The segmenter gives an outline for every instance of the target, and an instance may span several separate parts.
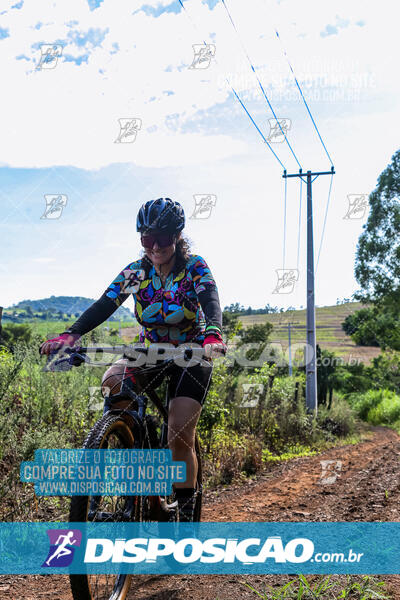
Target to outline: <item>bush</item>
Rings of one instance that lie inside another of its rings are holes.
[[[376,406],[370,409],[367,416],[367,421],[373,425],[384,424],[392,424],[400,418],[400,397],[397,396],[392,392],[385,390],[386,393],[382,401]]]
[[[350,404],[357,414],[361,419],[366,421],[369,412],[371,408],[376,407],[382,400],[384,396],[384,390],[370,390],[364,394],[360,394],[354,393],[349,396],[349,400]]]
[[[262,442],[255,435],[240,435],[234,432],[225,431],[221,429],[214,429],[212,439],[204,469],[206,478],[211,486],[223,484],[228,485],[244,476],[252,475],[258,472],[262,467]]]
[[[342,324],[343,329],[353,340],[358,346],[379,346],[383,348],[391,348],[396,350],[400,350],[400,323],[397,310],[391,310],[387,307],[382,308],[377,306],[363,308],[348,316]]]
[[[11,323],[2,327],[0,339],[0,344],[11,347],[17,342],[23,342],[28,343],[31,339],[32,335],[32,331],[29,325],[25,324],[19,324]]]
[[[214,368],[212,378],[212,383],[205,403],[201,415],[198,427],[198,432],[202,446],[208,451],[211,441],[213,429],[224,428],[226,424],[226,420],[229,414],[227,406],[226,387],[226,366],[222,363]]]
[[[268,396],[264,413],[265,425],[265,442],[270,450],[279,454],[283,452],[294,443],[312,443],[316,438],[316,426],[315,421],[312,416],[307,414],[304,396],[299,393],[296,400],[295,395],[295,390],[296,382],[294,378],[283,377],[279,378],[274,379],[272,388]],[[297,381],[304,386],[304,375]]]
[[[345,437],[355,432],[356,428],[356,422],[354,412],[347,401],[336,397],[331,409],[329,411],[325,406],[318,409],[317,421],[322,431],[332,435],[324,436],[328,439],[335,437]]]
[[[19,452],[21,461],[25,461],[34,460],[34,451],[38,449],[43,449],[47,448],[51,449],[58,448],[71,448],[72,444],[68,439],[69,437],[68,432],[62,432],[50,429],[44,431],[41,429],[28,429],[24,433],[20,442],[20,447]]]
[[[349,398],[350,403],[357,414],[360,418],[374,425],[383,424],[391,424],[400,419],[400,397],[390,390],[385,389],[383,390],[371,390],[364,394],[352,394]]]
[[[304,395],[305,381],[304,372],[293,377],[279,376],[278,366],[266,363],[260,368],[233,377],[229,366],[215,360],[212,384],[199,422],[198,431],[203,451],[205,485],[227,484],[255,474],[263,467],[263,457],[299,451],[303,453],[317,442],[352,433],[353,423],[350,406],[337,400],[330,411],[320,409],[318,420],[307,414]],[[0,503],[11,507],[15,493],[21,497],[21,484],[19,480],[19,463],[32,458],[34,450],[41,447],[80,447],[86,435],[100,415],[99,411],[89,411],[89,387],[99,387],[105,367],[73,369],[67,372],[42,372],[46,360],[38,354],[39,340],[35,338],[28,343],[17,341],[11,350],[0,346]],[[261,385],[263,390],[254,408],[242,407],[244,383]],[[353,400],[363,414],[362,408],[366,402],[359,393]],[[382,396],[369,401],[365,414],[382,400]],[[82,343],[91,343],[86,335]],[[390,418],[395,418],[398,413],[392,412]],[[383,413],[388,414],[388,407]]]
[[[377,357],[372,360],[372,366],[368,368],[370,379],[373,383],[373,385],[376,389],[385,388],[400,393],[400,351],[384,351]]]
[[[340,365],[335,372],[333,384],[335,390],[347,395],[358,393],[366,392],[373,387],[374,387],[373,378],[364,364],[360,362],[360,363],[352,365]]]

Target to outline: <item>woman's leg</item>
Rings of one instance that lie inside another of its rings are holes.
[[[202,408],[199,402],[190,397],[180,396],[172,399],[169,405],[168,428],[168,445],[172,452],[172,457],[174,461],[186,461],[186,482],[176,482],[173,487],[177,488],[195,488],[197,476],[197,460],[195,450],[195,433],[196,427]]]
[[[183,482],[175,482],[174,487],[175,497],[178,503],[179,515],[179,520],[185,522],[192,522],[194,515],[195,497],[198,465],[195,450],[195,430],[202,408],[198,401],[186,396],[179,396],[172,399],[169,406],[168,427],[168,445],[172,452],[172,457],[174,461],[185,461],[186,465],[186,480]]]
[[[178,367],[173,373],[170,384],[170,395],[172,399],[169,404],[168,427],[168,445],[172,452],[173,460],[181,460],[186,462],[186,481],[174,483],[175,496],[178,502],[180,521],[193,521],[198,466],[195,450],[195,430],[211,382],[212,370],[212,363],[204,365],[197,365],[190,367]]]
[[[102,380],[102,393],[105,398],[104,412],[107,412],[111,407],[123,409],[129,407],[132,403],[132,401],[128,399],[117,402],[112,401],[113,396],[120,393],[123,380],[130,378],[135,385],[139,370],[128,366],[128,360],[123,358],[115,362],[104,374]]]

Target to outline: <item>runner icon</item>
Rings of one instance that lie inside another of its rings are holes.
[[[55,544],[58,546],[53,555],[49,557],[45,564],[49,566],[51,561],[56,557],[60,558],[67,555],[71,554],[72,550],[66,547],[67,545],[71,545],[75,544],[77,540],[73,540],[74,532],[69,530],[68,534],[61,534],[58,538]],[[64,541],[60,542],[61,538]]]

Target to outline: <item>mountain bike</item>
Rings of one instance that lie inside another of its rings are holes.
[[[167,439],[169,394],[167,384],[164,401],[159,396],[154,389],[145,389],[143,393],[137,393],[131,378],[123,379],[119,394],[112,395],[113,403],[123,400],[129,402],[128,408],[111,408],[94,425],[84,441],[83,448],[90,449],[163,449],[168,447]],[[170,496],[94,496],[72,496],[69,515],[69,522],[114,522],[179,521],[178,503]],[[74,600],[125,600],[130,586],[132,575],[128,574],[110,575],[70,574],[70,584]],[[85,363],[97,366],[112,366],[115,362],[92,362],[88,355],[92,353],[122,354],[124,357],[142,353],[148,356],[149,349],[142,346],[102,347],[85,347],[65,349],[63,357],[55,360],[45,369],[54,371],[65,370]],[[181,348],[165,348],[162,359],[158,358],[155,365],[143,367],[147,376],[163,367],[168,378],[168,365],[178,357],[187,360],[195,357],[204,358],[204,350],[200,348]],[[195,497],[194,521],[200,521],[202,501],[202,469],[200,445],[196,434],[195,445],[198,467]],[[157,410],[158,416],[146,415],[149,400]]]

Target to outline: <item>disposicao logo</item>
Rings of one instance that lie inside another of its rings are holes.
[[[249,538],[244,540],[221,538],[211,538],[204,541],[194,538],[185,538],[178,541],[166,538],[162,539],[137,538],[112,540],[105,538],[92,538],[87,540],[84,563],[104,563],[110,560],[114,563],[125,563],[156,562],[158,558],[169,556],[179,563],[193,563],[197,561],[204,563],[234,563],[236,560],[245,564],[263,563],[269,558],[278,563],[290,562],[295,563],[302,563],[310,560],[314,551],[314,545],[312,541],[306,538],[296,538],[291,540],[284,546],[280,536],[272,536],[263,541],[259,538]],[[250,547],[255,548],[258,553],[247,554]],[[301,551],[297,553],[299,546]]]
[[[70,565],[73,559],[75,548],[80,546],[82,538],[82,533],[80,530],[72,529],[53,529],[47,531],[50,543],[50,548],[46,559],[42,566],[43,567],[66,567]]]

